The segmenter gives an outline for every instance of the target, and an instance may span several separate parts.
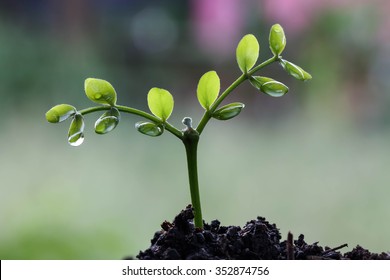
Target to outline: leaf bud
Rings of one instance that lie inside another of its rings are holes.
[[[45,116],[47,121],[51,123],[58,123],[63,121],[67,119],[76,113],[76,109],[74,106],[66,104],[61,104],[53,107],[47,112]]]
[[[237,116],[245,106],[243,103],[235,102],[227,105],[223,106],[215,111],[212,115],[213,118],[220,120],[228,120]]]

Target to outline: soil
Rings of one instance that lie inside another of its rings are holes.
[[[358,245],[350,251],[343,254],[338,250],[347,246],[347,244],[343,244],[334,248],[326,246],[322,247],[316,242],[312,244],[307,244],[304,239],[304,235],[300,234],[296,240],[291,233],[288,234],[287,239],[282,241],[281,234],[275,224],[271,224],[264,217],[259,217],[246,223],[245,227],[235,226],[221,226],[219,220],[214,220],[209,224],[205,223],[203,230],[195,228],[192,221],[194,216],[190,205],[178,215],[177,215],[172,223],[166,221],[162,223],[160,231],[156,232],[151,242],[151,246],[144,251],[141,251],[136,257],[143,260],[189,260],[193,259],[204,260],[285,260],[293,259],[302,260],[326,260],[330,259],[339,260],[347,259],[354,260],[390,260],[390,253],[372,253]]]

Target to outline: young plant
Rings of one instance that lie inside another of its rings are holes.
[[[260,47],[258,42],[254,35],[250,34],[244,36],[240,41],[236,50],[236,57],[238,65],[242,73],[230,86],[220,93],[220,80],[218,74],[214,71],[207,72],[200,78],[197,88],[197,98],[204,110],[204,114],[197,126],[193,126],[192,119],[188,117],[183,118],[184,129],[179,129],[167,122],[174,108],[174,100],[169,91],[157,87],[150,89],[147,98],[148,106],[152,114],[133,108],[117,104],[117,96],[114,88],[108,81],[92,78],[85,79],[85,92],[88,98],[99,105],[94,107],[78,110],[72,105],[62,104],[53,107],[46,114],[47,122],[56,123],[71,119],[71,123],[68,133],[68,143],[73,146],[79,146],[84,141],[84,116],[97,111],[105,111],[95,122],[95,132],[99,134],[105,134],[113,130],[118,124],[120,120],[120,112],[136,115],[146,120],[140,121],[135,124],[136,129],[141,133],[153,137],[160,136],[164,131],[168,131],[181,140],[185,147],[187,159],[189,182],[192,206],[194,210],[194,223],[197,228],[203,228],[203,223],[199,190],[197,163],[197,148],[200,137],[207,123],[213,118],[219,120],[227,120],[237,116],[244,107],[244,103],[236,102],[221,106],[220,105],[225,99],[230,94],[241,84],[247,80],[259,91],[273,97],[280,97],[288,92],[288,87],[282,83],[271,78],[262,76],[255,76],[255,73],[272,63],[278,62],[286,72],[299,80],[305,81],[311,79],[311,75],[298,66],[282,58],[281,54],[286,46],[286,39],[283,29],[278,23],[271,27],[269,37],[269,46],[273,55],[268,59],[257,65]]]

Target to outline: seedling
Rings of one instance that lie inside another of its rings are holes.
[[[203,228],[203,223],[199,190],[197,164],[197,148],[200,137],[210,119],[228,120],[237,116],[244,107],[244,103],[236,102],[220,106],[227,96],[233,92],[240,84],[247,80],[259,91],[273,97],[280,97],[288,92],[288,87],[282,83],[271,78],[260,76],[255,76],[255,73],[272,63],[278,62],[286,72],[299,80],[304,81],[311,79],[311,75],[298,66],[282,58],[281,54],[286,46],[286,39],[283,29],[278,23],[271,27],[269,37],[269,46],[272,53],[272,57],[255,66],[259,57],[260,46],[254,35],[250,34],[244,36],[240,41],[236,50],[236,57],[238,65],[242,73],[230,86],[220,93],[220,80],[218,74],[214,71],[207,72],[200,78],[197,88],[197,98],[204,110],[204,114],[197,126],[193,126],[192,119],[188,117],[183,118],[184,129],[177,128],[168,122],[174,107],[174,100],[169,91],[157,87],[150,89],[147,98],[148,106],[152,114],[141,110],[117,104],[117,97],[115,89],[108,81],[92,78],[85,79],[85,92],[88,98],[99,105],[94,107],[78,110],[72,105],[62,104],[53,107],[46,114],[47,122],[56,123],[71,119],[71,123],[68,133],[68,143],[73,146],[79,146],[84,141],[84,116],[97,111],[105,111],[95,123],[95,133],[104,134],[111,132],[118,124],[120,120],[120,112],[136,115],[147,120],[136,122],[135,127],[140,133],[153,137],[160,136],[166,130],[183,142],[186,151],[191,201],[194,211],[194,223],[197,228]]]

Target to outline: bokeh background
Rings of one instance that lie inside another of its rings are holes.
[[[83,92],[83,80],[88,77],[102,78],[112,82],[118,93],[118,103],[147,110],[146,95],[150,88],[156,86],[168,89],[175,97],[175,109],[170,121],[180,128],[182,117],[191,116],[196,123],[203,113],[196,99],[196,86],[201,75],[210,69],[219,72],[223,90],[240,75],[235,59],[235,47],[242,36],[252,32],[261,44],[260,60],[271,57],[267,42],[270,25],[278,22],[285,28],[287,46],[283,56],[299,65],[312,74],[313,79],[306,83],[295,80],[275,64],[258,73],[280,80],[291,88],[284,98],[274,98],[260,94],[248,84],[242,85],[226,101],[241,101],[247,105],[239,117],[227,122],[212,121],[205,129],[199,148],[199,170],[204,218],[208,222],[217,218],[225,225],[244,225],[246,221],[263,216],[280,228],[284,238],[289,230],[297,236],[304,232],[307,241],[332,246],[348,243],[350,249],[358,244],[374,252],[390,251],[390,78],[390,18],[390,2],[385,0],[337,0],[332,1],[286,0],[184,0],[180,1],[102,0],[34,0],[1,0],[0,9],[0,259],[117,259],[135,255],[149,246],[149,242],[163,220],[170,220],[190,202],[184,149],[175,137],[167,133],[157,138],[148,138],[134,130],[134,124],[139,118],[125,114],[116,130],[104,137],[93,133],[93,123],[99,115],[87,115],[86,141],[76,149],[68,145],[66,139],[69,122],[53,125],[46,122],[44,113],[58,103],[70,103],[81,109],[92,105]]]

